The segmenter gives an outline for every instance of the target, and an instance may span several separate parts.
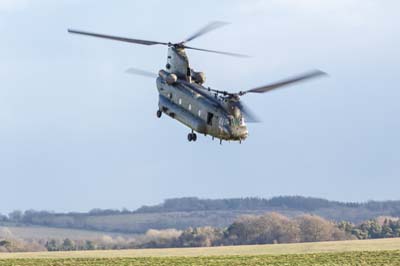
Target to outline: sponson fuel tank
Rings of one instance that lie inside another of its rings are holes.
[[[159,76],[165,80],[168,85],[172,85],[176,83],[178,78],[176,77],[178,76],[172,73],[169,73],[164,70],[160,70],[159,72]]]
[[[192,69],[191,72],[191,76],[192,80],[198,84],[202,85],[203,84],[204,84],[206,80],[206,76],[205,76],[204,72],[197,72]]]

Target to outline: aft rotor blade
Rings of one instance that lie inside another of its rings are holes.
[[[184,41],[182,42],[189,42],[209,32],[225,25],[229,24],[230,23],[219,21],[214,21],[212,22],[211,22],[199,30],[191,36],[189,37]]]
[[[279,81],[275,83],[260,87],[249,90],[242,92],[239,93],[239,95],[243,95],[247,93],[264,93],[273,90],[296,83],[308,80],[314,78],[327,75],[325,72],[319,70],[315,70],[298,76]]]
[[[147,71],[139,69],[134,68],[130,68],[125,71],[125,72],[130,74],[139,75],[152,78],[157,78],[158,76],[158,75],[152,72]]]
[[[251,111],[242,101],[238,101],[237,104],[238,107],[241,111],[244,117],[246,122],[251,123],[258,123],[263,122],[254,114],[255,113]]]
[[[125,42],[138,44],[147,45],[158,45],[156,44],[164,45],[168,45],[168,43],[162,42],[152,41],[146,40],[134,39],[122,37],[107,35],[95,33],[88,32],[76,30],[68,29],[68,32],[73,34],[77,34],[94,37],[107,39]]]
[[[214,53],[226,55],[237,57],[242,57],[242,58],[246,57],[250,57],[251,56],[240,54],[227,52],[211,50],[205,49],[197,48],[186,46],[184,46],[185,49],[189,49],[201,51]]]

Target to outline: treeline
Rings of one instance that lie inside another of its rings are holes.
[[[297,210],[306,212],[313,211],[320,209],[344,207],[353,208],[365,208],[371,211],[391,210],[396,215],[400,214],[400,201],[371,201],[363,203],[347,202],[331,201],[324,199],[310,197],[294,196],[280,196],[268,199],[258,198],[251,198],[217,199],[201,199],[194,197],[167,199],[162,204],[154,206],[144,206],[135,211],[141,213],[143,213],[190,211],[201,211],[224,210],[261,210],[273,208]]]
[[[197,228],[184,230],[178,237],[154,239],[137,247],[154,248],[183,247],[202,247],[232,245],[278,244],[283,243],[293,243],[365,239],[387,238],[400,237],[400,220],[396,218],[385,218],[383,222],[379,219],[369,220],[357,225],[347,222],[343,222],[335,223],[318,216],[310,215],[302,215],[291,219],[278,213],[270,213],[260,216],[245,216],[241,217],[227,228],[223,229],[208,227]]]
[[[400,220],[397,218],[388,218],[382,217],[380,218],[366,221],[358,225],[355,225],[349,222],[341,222],[336,225],[341,230],[353,236],[358,239],[370,239],[385,238],[389,238],[400,237]]]
[[[366,221],[356,225],[346,221],[336,223],[314,215],[302,215],[292,218],[276,213],[268,213],[260,216],[250,215],[242,216],[226,228],[205,227],[191,228],[184,230],[169,229],[165,230],[149,230],[146,234],[130,238],[106,236],[96,240],[48,239],[30,243],[36,250],[40,250],[39,246],[49,251],[91,250],[102,249],[160,248],[201,247],[237,245],[272,244],[329,241],[356,239],[367,239],[400,237],[400,220],[395,218],[382,218]],[[13,244],[12,239],[0,239],[0,251],[10,248]]]
[[[0,253],[3,252],[31,252],[48,251],[45,246],[44,243],[40,243],[40,241],[27,241],[15,238],[3,239],[0,236]]]
[[[311,198],[296,196],[282,196],[269,199],[255,198],[218,199],[201,199],[194,197],[167,199],[162,204],[154,206],[144,206],[138,209],[137,212],[147,213],[156,212],[194,211],[228,210],[261,210],[269,208],[287,208],[308,211],[323,208],[337,206],[345,206],[349,203],[343,203],[325,200],[326,199]]]
[[[160,230],[170,228],[182,230],[189,227],[202,227],[206,226],[219,227],[227,227],[240,216],[246,214],[254,215],[275,211],[293,217],[302,214],[314,214],[329,220],[337,221],[344,220],[356,223],[378,216],[400,216],[400,201],[390,201],[358,203],[330,201],[323,199],[295,196],[282,196],[269,199],[256,198],[220,199],[213,200],[209,199],[187,198],[171,199],[165,200],[162,204],[154,206],[145,206],[133,211],[126,209],[118,210],[106,209],[94,209],[86,213],[57,213],[46,211],[29,210],[24,212],[14,211],[7,215],[0,215],[0,224],[13,224],[36,225],[63,228],[69,228],[122,233],[137,233],[142,234],[151,229]]]
[[[101,216],[108,215],[124,214],[145,213],[174,212],[208,211],[229,210],[261,210],[274,208],[294,210],[308,212],[320,209],[345,207],[348,208],[364,208],[371,211],[383,211],[390,212],[395,216],[400,216],[400,201],[370,201],[362,203],[352,202],[346,202],[332,201],[319,198],[296,196],[280,196],[267,199],[252,197],[244,198],[222,199],[200,199],[196,197],[174,198],[165,200],[162,204],[151,206],[144,206],[132,211],[125,208],[121,210],[115,209],[101,209],[97,208],[85,213],[70,212],[68,213],[57,213],[46,211],[41,211],[29,210],[25,212],[17,211],[12,212],[8,216],[0,214],[0,221],[4,221],[9,220],[14,221],[25,220],[29,221],[29,218],[35,216],[62,215],[83,216],[88,215],[92,216],[101,215]]]
[[[245,216],[241,217],[228,227],[223,229],[210,227],[192,228],[183,231],[179,237],[167,240],[158,241],[154,240],[143,245],[142,247],[151,248],[182,247],[205,247],[214,246],[237,245],[271,244],[288,243],[311,242],[352,239],[351,235],[340,229],[333,223],[317,216],[303,215],[292,219],[277,213],[270,213],[260,216]]]

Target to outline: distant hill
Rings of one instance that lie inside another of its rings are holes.
[[[281,213],[287,216],[294,216],[306,213],[318,215],[331,220],[338,221],[344,220],[356,223],[380,216],[400,216],[400,201],[373,201],[362,203],[358,203],[331,201],[323,199],[297,196],[281,196],[269,199],[255,198],[215,199],[184,198],[168,199],[161,204],[154,206],[144,206],[134,211],[124,210],[109,210],[95,209],[87,213],[55,213],[43,211],[39,212],[33,210],[22,212],[16,211],[6,216],[0,214],[0,222],[8,223],[91,230],[127,233],[142,233],[150,229],[164,229],[168,228],[185,229],[189,227],[211,226],[218,227],[224,227],[229,225],[239,216],[249,214],[260,214],[273,211]]]
[[[323,208],[352,207],[359,207],[364,204],[356,203],[345,203],[317,198],[294,196],[282,196],[278,197],[274,197],[270,199],[256,198],[245,198],[223,199],[201,199],[194,197],[167,199],[162,204],[154,206],[143,206],[135,212],[140,213],[169,212],[192,211],[205,211],[228,210],[261,210],[271,208],[276,208],[291,209],[299,211],[312,211]]]

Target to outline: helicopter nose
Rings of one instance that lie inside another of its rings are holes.
[[[246,139],[248,136],[248,131],[247,127],[240,127],[235,130],[235,135],[236,135],[235,137],[242,140]]]

